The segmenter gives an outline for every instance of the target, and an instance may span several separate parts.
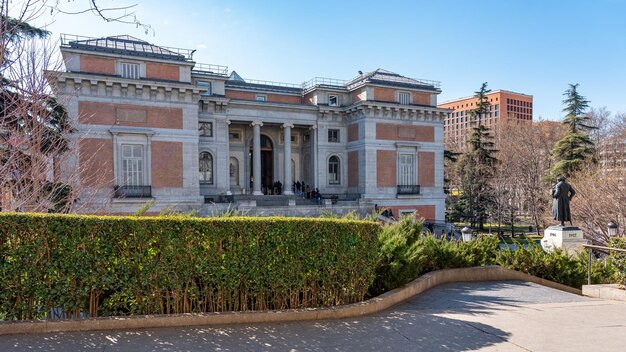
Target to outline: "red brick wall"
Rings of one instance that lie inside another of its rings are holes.
[[[298,96],[281,95],[275,94],[268,94],[268,98],[266,99],[270,102],[285,103],[297,104],[301,104],[302,102],[302,98]]]
[[[395,103],[397,102],[397,89],[376,87],[374,91],[374,100],[379,101]],[[412,99],[411,103],[418,105],[425,105],[430,106],[430,93],[411,92]]]
[[[156,63],[146,62],[146,78],[151,79],[158,79],[176,81],[180,81],[180,69],[178,65]]]
[[[436,209],[435,205],[417,205],[419,206],[415,206],[417,216],[419,217],[423,217],[425,220],[434,221],[436,217]]]
[[[410,126],[393,124],[383,123],[376,123],[376,138],[380,140],[394,140],[411,141],[430,142],[434,142],[434,126]]]
[[[83,72],[114,75],[116,74],[115,61],[113,58],[98,57],[94,56],[84,55],[80,55],[80,71]]]
[[[347,129],[347,138],[348,142],[350,142],[357,141],[359,138],[359,131],[358,124],[351,124],[353,125],[349,125]]]
[[[396,101],[396,91],[395,89],[385,88],[376,87],[374,90],[374,100],[379,101],[387,102],[391,102],[395,103]]]
[[[143,106],[81,101],[78,106],[79,114],[79,121],[84,124],[129,126],[161,128],[182,129],[182,108],[168,108]]]
[[[349,151],[348,154],[348,187],[359,187],[359,151]]]
[[[435,183],[435,169],[435,152],[418,152],[418,168],[419,176],[418,182],[420,186],[427,187],[434,187]]]
[[[419,105],[425,105],[430,106],[430,94],[426,93],[414,92],[412,92],[412,104]]]
[[[394,187],[397,185],[396,172],[396,151],[382,150],[377,150],[377,162],[376,166],[377,174],[377,187]]]
[[[80,176],[82,185],[89,187],[93,187],[97,188],[104,187],[113,187],[114,183],[113,152],[113,143],[111,139],[104,139],[87,138],[79,140],[79,154]]]
[[[182,143],[178,142],[173,142],[153,141],[151,144],[151,155],[152,185],[154,187],[183,187],[183,162]]]

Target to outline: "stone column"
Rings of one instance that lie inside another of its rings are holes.
[[[149,135],[146,135],[147,142],[146,147],[146,170],[150,170],[151,171],[147,173],[145,180],[146,180],[146,185],[151,186],[152,186],[152,173],[156,171],[157,170],[152,170],[152,166],[151,168],[152,163],[151,146],[152,138],[152,134],[147,134]]]
[[[318,130],[316,125],[311,126],[311,144],[312,148],[311,153],[313,166],[312,164],[313,178],[312,176],[313,184],[313,189],[317,188],[319,187],[318,182]]]
[[[226,140],[225,144],[226,164],[226,170],[227,170],[225,174],[226,176],[225,181],[226,195],[228,196],[232,195],[230,181],[230,145],[229,130],[229,126],[231,123],[231,121],[227,119],[226,124]]]
[[[263,123],[259,121],[255,121],[251,124],[253,127],[253,191],[252,195],[263,195],[261,188],[261,157],[260,134],[260,129]]]
[[[292,150],[291,145],[291,129],[295,126],[292,124],[283,124],[284,132],[284,172],[283,195],[294,195],[291,187],[292,183],[291,164],[291,154]]]

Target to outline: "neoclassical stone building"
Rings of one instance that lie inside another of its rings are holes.
[[[355,208],[362,211],[372,209],[375,204],[393,209],[394,213],[415,212],[431,221],[444,222],[443,161],[443,123],[448,110],[437,107],[437,95],[441,92],[438,82],[412,79],[382,69],[360,74],[350,81],[316,78],[298,85],[245,79],[224,66],[199,64],[192,60],[193,51],[162,47],[128,36],[93,38],[62,36],[61,51],[67,71],[49,74],[52,86],[76,120],[80,136],[78,162],[82,187],[92,196],[81,198],[89,212],[132,213],[148,199],[155,199],[155,210],[172,206],[202,210],[215,203],[254,210],[262,207],[266,213],[315,214],[321,208]],[[322,201],[321,205],[293,196],[293,185],[298,180],[327,197],[337,198],[339,202]],[[278,197],[277,180],[284,186]]]

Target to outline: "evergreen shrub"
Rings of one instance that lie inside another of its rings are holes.
[[[614,266],[614,281],[622,288],[626,288],[626,253],[622,252],[614,251],[610,251],[610,258]],[[622,238],[611,238],[608,244],[608,247],[623,249],[626,249],[626,239]]]
[[[379,236],[380,248],[379,252],[380,260],[376,272],[376,279],[370,291],[370,295],[376,295],[402,286],[428,272],[442,269],[492,265],[498,265],[580,289],[587,282],[587,254],[584,250],[580,255],[570,255],[564,251],[557,249],[548,253],[535,243],[527,244],[515,243],[515,250],[507,246],[500,250],[500,240],[494,236],[479,236],[476,241],[466,242],[455,240],[450,241],[438,239],[432,236],[422,236],[422,222],[412,222],[412,218],[403,218],[397,223],[384,226]],[[592,263],[592,283],[604,283],[609,282],[614,271],[611,260],[599,260]]]

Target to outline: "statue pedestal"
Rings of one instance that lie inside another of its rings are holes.
[[[541,244],[544,250],[548,252],[555,248],[563,248],[570,254],[574,254],[579,252],[583,249],[582,245],[589,243],[584,239],[582,230],[580,228],[573,226],[562,226],[557,225],[555,226],[551,226],[545,229],[544,236],[541,241]]]

